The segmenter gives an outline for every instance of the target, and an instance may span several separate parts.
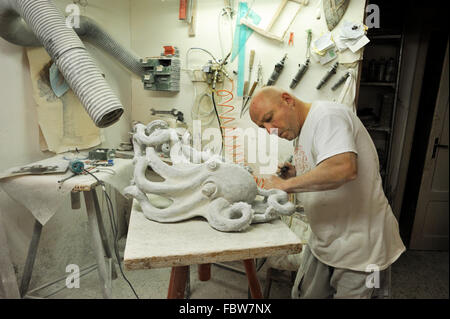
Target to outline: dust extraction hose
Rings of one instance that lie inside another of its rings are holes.
[[[12,43],[25,46],[38,46],[43,45],[74,92],[78,97],[89,115],[98,127],[107,127],[118,121],[124,111],[122,104],[110,88],[98,67],[73,29],[67,27],[65,18],[50,0],[1,0],[0,5],[0,36]],[[94,23],[88,19],[83,19],[86,24],[82,29],[80,24],[79,32],[91,40],[103,43],[100,47],[106,49],[136,74],[140,72],[136,57],[122,53],[123,49],[110,37],[104,37],[103,42],[99,40],[101,31],[92,32]],[[110,49],[116,45],[116,50]]]

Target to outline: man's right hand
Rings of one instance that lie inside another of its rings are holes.
[[[287,162],[286,162],[283,164],[278,165],[277,175],[282,178],[284,179],[288,179],[296,176],[296,172],[295,168],[291,163]]]

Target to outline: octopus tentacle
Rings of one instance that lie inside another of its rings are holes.
[[[159,175],[165,177],[175,177],[188,176],[196,174],[202,170],[202,165],[191,165],[187,167],[183,167],[183,169],[179,169],[175,167],[169,165],[163,162],[157,154],[153,147],[147,147],[146,152],[147,161],[149,166]]]
[[[211,226],[216,229],[220,231],[239,231],[243,230],[248,227],[251,223],[253,216],[253,211],[251,207],[248,203],[244,202],[239,202],[232,204],[225,199],[220,197],[213,200],[208,206],[208,212],[207,219]]]
[[[200,187],[198,186],[210,176],[206,175],[200,175],[193,179],[188,180],[182,183],[179,183],[174,185],[169,183],[163,182],[151,182],[145,177],[145,173],[147,169],[148,165],[148,160],[144,157],[138,157],[135,165],[134,176],[134,182],[140,189],[146,193],[163,194],[174,194],[186,191],[195,187]]]
[[[200,194],[191,197],[186,201],[182,203],[175,203],[164,209],[159,209],[153,206],[144,192],[142,192],[136,185],[125,187],[125,195],[133,197],[137,200],[140,205],[145,216],[149,219],[154,220],[160,222],[175,222],[183,220],[197,216],[202,216],[202,214],[194,209],[200,202],[210,200]]]
[[[276,189],[265,190],[265,189],[258,188],[258,195],[261,195],[267,197],[267,202],[269,206],[274,208],[281,215],[291,215],[295,210],[295,205],[289,201],[288,194],[280,190]]]

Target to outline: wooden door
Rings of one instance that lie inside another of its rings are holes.
[[[449,130],[449,48],[447,42],[447,48],[442,71],[440,84],[428,145],[415,216],[410,245],[409,249],[432,250],[448,250],[449,246],[449,152],[448,148]]]

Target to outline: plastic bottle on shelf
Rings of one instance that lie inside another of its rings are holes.
[[[395,80],[395,62],[394,58],[390,58],[387,63],[386,67],[385,76],[385,81],[388,82],[394,82]]]
[[[377,70],[377,64],[375,59],[371,59],[369,63],[369,72],[368,81],[374,81],[376,80]]]
[[[386,62],[385,58],[383,56],[378,62],[377,74],[377,78],[376,80],[380,82],[383,82],[385,78]]]

